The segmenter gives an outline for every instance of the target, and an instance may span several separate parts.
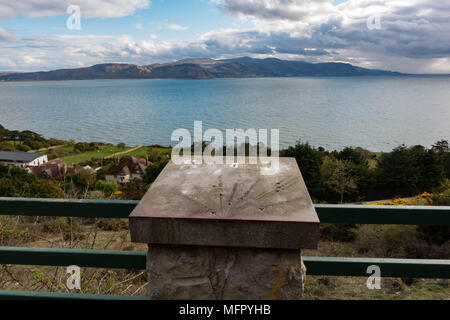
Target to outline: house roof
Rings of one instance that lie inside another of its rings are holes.
[[[74,166],[69,166],[65,163],[57,159],[51,161],[41,165],[37,167],[30,167],[31,172],[39,178],[55,180],[55,181],[62,180],[66,174],[75,174],[76,170]]]
[[[14,162],[27,163],[32,161],[44,155],[40,153],[19,152],[0,151],[0,161]]]
[[[119,175],[136,174],[143,174],[147,166],[146,160],[138,157],[132,156],[125,156],[120,159],[118,163],[114,163],[105,173],[107,175],[115,175],[113,176]]]

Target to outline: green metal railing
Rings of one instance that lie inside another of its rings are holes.
[[[146,259],[146,252],[92,250],[0,247],[0,264],[60,266],[76,265],[82,267],[136,269],[145,269]],[[371,265],[378,265],[382,271],[381,277],[430,278],[450,278],[450,260],[406,259],[362,258],[328,257],[308,257],[303,257],[309,275],[354,276],[367,276],[367,267]],[[414,206],[383,206],[361,205],[314,205],[321,223],[393,224],[450,226],[450,207]],[[0,215],[46,216],[104,218],[127,218],[139,201],[97,200],[50,199],[6,198],[0,198]],[[142,297],[134,297],[103,295],[95,295],[10,291],[0,291],[0,298],[9,299],[145,299]]]

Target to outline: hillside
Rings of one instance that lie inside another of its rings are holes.
[[[77,80],[100,79],[193,79],[226,78],[267,77],[340,76],[363,76],[370,75],[393,76],[402,74],[395,72],[362,68],[344,63],[311,63],[300,61],[290,61],[271,58],[261,59],[255,59],[247,57],[232,59],[219,60],[209,59],[184,59],[173,63],[148,65],[142,66],[131,64],[122,64],[116,63],[100,64],[89,67],[82,68],[22,73],[0,73],[0,81],[22,81],[45,80]]]

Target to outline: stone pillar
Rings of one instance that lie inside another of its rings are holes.
[[[149,286],[149,294],[151,299],[187,299],[210,300],[265,300],[280,299],[284,300],[301,299],[303,290],[306,270],[299,250],[262,249],[213,247],[199,246],[181,246],[149,245],[147,260],[147,266]]]
[[[301,249],[317,248],[319,232],[319,221],[296,162],[294,158],[280,158],[279,168],[270,175],[262,174],[262,165],[193,164],[183,165],[168,164],[129,217],[132,242],[148,243],[147,266],[150,298],[158,299],[302,299],[306,270],[301,259]]]

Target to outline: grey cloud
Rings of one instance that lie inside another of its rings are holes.
[[[14,1],[8,0],[0,0],[0,20],[11,19],[21,15],[31,18],[35,18],[61,15],[65,15],[68,6],[73,4],[80,6],[82,17],[97,17],[106,18],[127,16],[133,14],[136,10],[148,7],[151,3],[150,0],[79,0],[75,1],[71,0],[47,0],[43,1],[25,0]]]
[[[264,25],[261,21],[268,21],[281,28],[273,32],[268,28],[264,31],[268,32],[273,36],[267,37],[263,32],[260,41],[277,42],[277,52],[293,52],[291,43],[296,43],[299,47],[308,46],[322,49],[325,55],[328,50],[339,49],[358,49],[363,56],[366,50],[381,52],[401,57],[420,58],[439,58],[448,57],[450,53],[450,4],[439,0],[417,1],[403,3],[399,6],[397,2],[384,0],[362,1],[352,0],[332,8],[328,7],[329,1],[321,1],[313,7],[312,1],[302,0],[267,0],[263,1],[241,0],[225,0],[222,5],[223,9],[233,14],[251,17],[259,21],[259,25]],[[378,30],[368,30],[366,23],[367,18],[374,7],[380,8],[380,13],[382,28]],[[309,28],[306,33],[300,31],[298,35],[291,36],[296,23],[302,21],[309,22]],[[282,26],[291,23],[292,28],[286,28],[283,35]],[[318,16],[325,17],[320,22],[316,21]],[[286,40],[286,35],[292,38]],[[356,15],[358,11],[360,16]]]
[[[0,41],[12,41],[16,39],[16,37],[14,36],[6,30],[4,28],[0,27]]]
[[[232,14],[243,15],[266,19],[282,19],[298,21],[303,18],[314,15],[321,11],[327,11],[331,8],[332,0],[318,0],[314,1],[310,0],[265,0],[261,1],[247,0],[226,0],[221,4],[219,5],[222,9]]]
[[[73,37],[31,37],[21,40],[20,46],[7,48],[0,47],[0,69],[30,70],[53,69],[57,67],[74,67],[105,62],[127,62],[141,64],[171,61],[188,57],[206,57],[217,58],[243,56],[276,56],[313,62],[328,61],[346,61],[360,66],[395,70],[405,72],[450,72],[450,21],[449,17],[450,5],[436,0],[416,0],[409,6],[397,7],[395,1],[350,1],[333,8],[328,8],[329,1],[323,1],[318,4],[326,9],[317,11],[312,10],[310,16],[302,16],[302,10],[287,10],[308,1],[278,0],[255,1],[245,0],[227,0],[221,5],[226,11],[251,17],[254,24],[249,30],[213,30],[192,41],[175,41],[149,40],[135,41],[130,37],[119,36],[112,38],[96,36],[77,38],[75,42]],[[366,20],[371,11],[363,11],[371,6],[381,4],[385,10],[381,15],[381,30],[369,30],[366,25]],[[296,20],[300,15],[304,18]]]

